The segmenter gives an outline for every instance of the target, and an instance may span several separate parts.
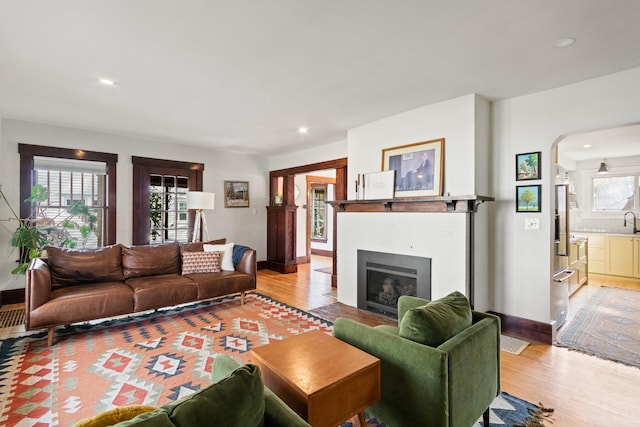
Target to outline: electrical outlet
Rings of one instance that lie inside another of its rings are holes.
[[[525,218],[525,229],[528,230],[539,230],[540,228],[540,219],[538,218]]]

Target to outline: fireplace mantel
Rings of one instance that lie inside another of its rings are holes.
[[[475,213],[479,205],[485,202],[491,201],[495,201],[495,198],[488,196],[471,195],[473,196],[458,196],[410,198],[401,198],[374,200],[344,200],[328,201],[327,203],[331,204],[337,212],[431,212],[454,213]]]

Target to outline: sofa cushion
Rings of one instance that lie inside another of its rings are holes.
[[[223,252],[221,260],[221,271],[233,271],[235,270],[233,262],[233,251],[234,243],[228,243],[223,245],[213,245],[207,244],[203,245],[204,252],[213,252],[218,251]]]
[[[182,275],[204,273],[212,273],[221,271],[220,266],[222,252],[217,251],[215,252],[206,252],[203,251],[199,252],[184,252],[182,255]]]
[[[177,305],[197,300],[198,288],[195,282],[187,277],[179,274],[163,274],[165,275],[150,276],[127,279],[125,283],[133,290],[133,306],[134,311],[141,311]]]
[[[233,371],[230,375],[182,400],[162,406],[166,410],[172,423],[179,427],[214,425],[241,426],[251,427],[263,425],[264,413],[264,387],[259,368],[254,365],[243,365]]]
[[[222,244],[226,244],[226,238],[222,238],[214,240],[205,242],[198,242],[180,243],[180,250],[181,256],[185,252],[199,252],[204,250],[202,245],[209,244],[213,245]]]
[[[408,310],[400,322],[400,336],[430,346],[437,347],[472,324],[472,315],[469,303],[464,295],[456,291],[438,300],[432,301],[423,306]]]
[[[167,243],[159,245],[138,245],[129,247],[125,246],[122,247],[122,264],[125,279],[148,276],[167,274],[180,274],[180,266],[179,247],[178,243]]]
[[[61,286],[110,281],[120,281],[124,280],[123,271],[121,263],[121,245],[108,246],[94,249],[86,249],[80,250],[60,248],[49,246],[47,249],[48,258],[47,262],[51,271],[52,279],[52,284]]]

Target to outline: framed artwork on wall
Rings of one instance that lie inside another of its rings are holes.
[[[225,197],[225,208],[240,208],[249,207],[249,181],[224,181]]]
[[[539,180],[541,175],[540,168],[540,161],[541,152],[532,152],[528,153],[516,154],[516,181],[533,180]]]
[[[444,142],[444,138],[383,149],[382,154],[382,171],[395,170],[394,197],[409,197],[442,196],[443,190]]]
[[[541,212],[541,185],[524,185],[522,186],[516,186],[516,212]]]

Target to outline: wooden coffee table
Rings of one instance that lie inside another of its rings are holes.
[[[336,426],[358,413],[361,425],[365,427],[364,410],[380,399],[380,363],[379,359],[321,331],[311,331],[252,349],[252,362],[260,367],[264,383],[290,407],[314,427]]]

